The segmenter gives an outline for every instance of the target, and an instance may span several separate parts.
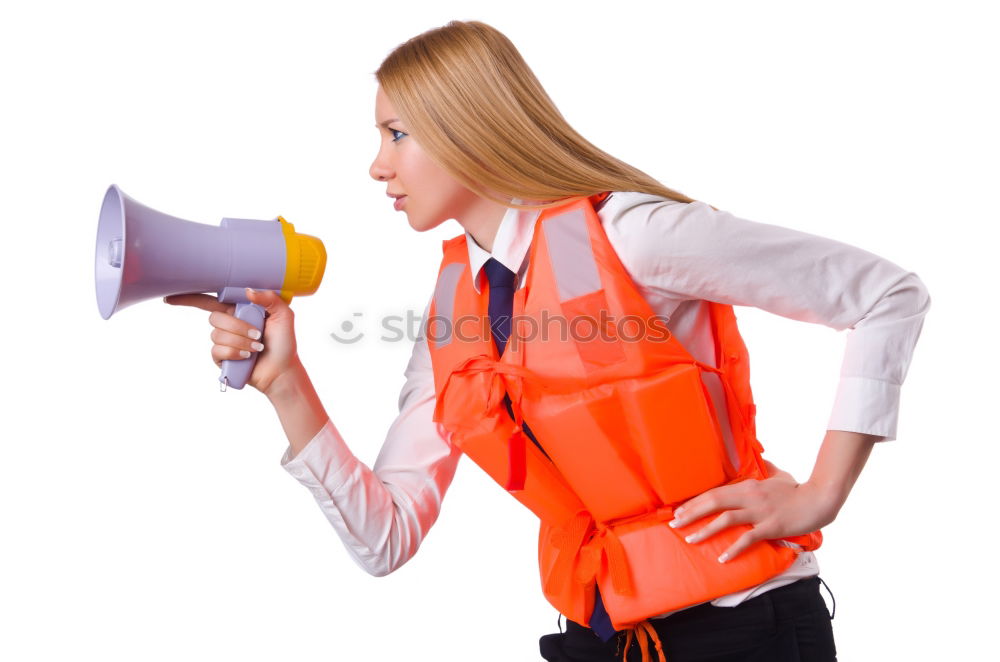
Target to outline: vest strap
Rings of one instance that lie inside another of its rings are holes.
[[[581,560],[577,567],[577,579],[585,583],[596,576],[603,556],[607,558],[613,586],[616,592],[621,595],[635,595],[635,589],[622,543],[613,528],[599,526],[593,537],[580,548]]]
[[[546,585],[546,590],[561,591],[564,580],[569,577],[586,586],[597,580],[597,574],[603,558],[607,559],[609,572],[614,590],[621,595],[635,595],[635,587],[628,562],[618,533],[654,525],[674,519],[674,506],[665,505],[655,510],[628,517],[602,522],[595,521],[588,511],[582,510],[563,528],[554,530],[551,539],[552,544],[560,550]],[[745,480],[742,476],[737,476],[723,484],[728,485]],[[577,560],[574,573],[573,561]]]
[[[551,537],[551,543],[559,550],[553,569],[547,581],[546,590],[552,592],[561,591],[565,580],[570,576],[574,561],[577,557],[579,551],[585,543],[587,535],[594,525],[594,520],[588,511],[581,509],[565,527],[553,530]]]
[[[493,411],[502,402],[505,389],[505,381],[503,376],[507,375],[511,381],[520,381],[530,374],[526,368],[518,365],[503,363],[485,354],[480,354],[463,359],[448,375],[436,400],[434,415],[434,420],[441,422],[447,392],[461,376],[482,372],[491,372],[489,389],[484,414]],[[520,387],[514,390],[519,395]]]
[[[508,439],[508,479],[503,488],[510,492],[524,490],[527,471],[526,444],[525,434],[519,421]],[[514,411],[516,417],[520,422],[520,409]]]

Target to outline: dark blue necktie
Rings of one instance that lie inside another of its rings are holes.
[[[510,334],[513,300],[515,289],[515,273],[491,256],[483,267],[490,285],[490,290],[488,306],[491,334],[500,356],[503,355]],[[526,422],[522,421],[522,428],[528,437],[545,454],[544,450],[535,438]],[[511,419],[515,418],[513,413],[512,404],[509,395],[505,393],[504,402]]]
[[[513,299],[515,291],[515,273],[491,256],[485,264],[484,268],[490,287],[488,311],[492,336],[501,357],[510,334]],[[605,642],[611,639],[616,632],[605,609],[598,590],[595,585],[595,604],[590,623],[591,628]],[[544,450],[531,431],[527,423],[522,420],[522,429],[535,445],[545,454]],[[509,395],[505,394],[505,404],[510,417],[514,419],[512,405]]]
[[[510,332],[513,299],[515,291],[515,273],[491,256],[483,266],[490,286],[488,309],[491,330],[493,339],[501,356],[504,351]]]

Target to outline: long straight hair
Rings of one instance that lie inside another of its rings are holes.
[[[566,121],[511,41],[497,29],[478,21],[451,21],[447,25],[426,31],[399,45],[387,56],[374,74],[380,86],[426,154],[472,192],[511,208],[541,209],[561,204],[569,198],[589,196],[606,191],[632,191],[643,192],[683,202],[695,200],[664,185],[642,171],[610,155],[588,142]]]

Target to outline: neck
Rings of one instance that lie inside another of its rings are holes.
[[[476,200],[471,204],[461,218],[457,219],[466,231],[471,235],[478,245],[488,252],[492,253],[493,243],[501,223],[509,207],[477,196]]]

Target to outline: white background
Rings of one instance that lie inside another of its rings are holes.
[[[267,399],[252,389],[219,393],[206,311],[169,307],[156,298],[101,320],[94,298],[93,255],[99,205],[109,184],[166,213],[215,226],[223,216],[266,219],[282,214],[302,232],[322,237],[330,257],[317,295],[294,300],[300,353],[335,424],[361,459],[371,465],[393,419],[411,342],[380,342],[379,317],[424,309],[437,270],[441,240],[461,232],[455,220],[425,234],[415,234],[368,173],[379,139],[374,123],[375,68],[397,43],[453,19],[486,21],[511,38],[571,124],[596,145],[682,192],[748,219],[783,225],[859,245],[921,275],[933,301],[904,387],[897,440],[877,446],[816,558],[838,601],[834,628],[841,661],[971,659],[993,644],[995,482],[997,472],[995,275],[997,129],[995,21],[986,2],[696,3],[388,2],[334,8],[333,3],[200,2],[9,2],[0,12],[0,189],[5,226],[0,266],[6,283],[0,476],[0,658],[8,660],[536,660],[538,636],[556,631],[556,614],[538,588],[534,517],[463,458],[436,525],[415,558],[389,577],[371,578],[354,564],[308,492],[278,465],[287,440]],[[832,406],[846,334],[740,307],[737,312],[753,359],[759,433],[769,458],[801,480],[808,478]],[[351,346],[330,339],[344,320],[360,320],[367,336]]]

